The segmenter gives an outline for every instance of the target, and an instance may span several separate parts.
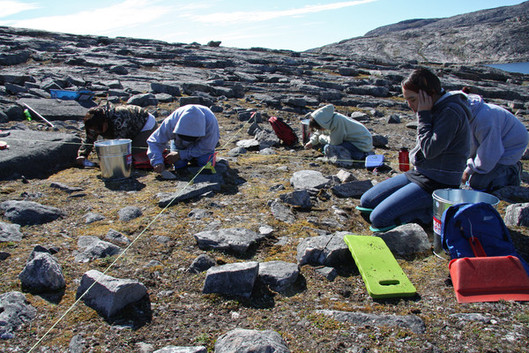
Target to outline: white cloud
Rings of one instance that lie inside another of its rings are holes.
[[[67,15],[43,17],[17,21],[11,21],[8,25],[17,27],[30,28],[37,28],[50,31],[80,34],[88,34],[105,35],[115,30],[149,23],[163,16],[172,10],[172,7],[164,6],[156,6],[156,1],[142,0],[127,0],[120,3],[104,8],[100,8],[93,10],[89,10]]]
[[[188,16],[193,20],[199,22],[211,24],[231,24],[264,21],[284,17],[300,16],[306,14],[338,9],[355,6],[376,1],[378,0],[359,0],[355,1],[337,2],[336,3],[320,5],[311,5],[296,9],[273,11],[254,11],[220,12],[209,14],[196,15]]]
[[[4,1],[0,0],[0,8],[1,10],[0,17],[5,17],[16,14],[23,11],[35,9],[39,7],[37,4],[33,3],[24,3],[16,1]]]

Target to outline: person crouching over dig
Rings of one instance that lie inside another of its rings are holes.
[[[373,154],[372,136],[368,129],[361,123],[340,113],[336,113],[332,104],[330,104],[316,110],[310,114],[309,128],[311,129],[311,136],[309,142],[305,144],[304,149],[309,149],[322,145],[324,154],[327,158],[339,156],[342,164],[352,165],[352,162],[359,160],[363,161],[367,155]]]
[[[200,105],[186,105],[177,109],[166,118],[147,140],[148,146],[147,154],[153,167],[155,172],[160,173],[165,172],[165,162],[174,165],[175,170],[186,167],[191,162],[196,162],[197,166],[201,167],[207,164],[210,159],[212,159],[217,145],[220,138],[218,121],[212,111],[207,107]],[[171,152],[164,157],[163,153],[169,142]]]

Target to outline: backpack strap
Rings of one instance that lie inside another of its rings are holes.
[[[484,250],[479,239],[473,236],[472,235],[469,239],[469,243],[476,257],[487,257],[487,255]]]
[[[468,220],[467,218],[469,225],[470,235],[468,238],[469,244],[473,252],[476,257],[486,257],[487,255],[480,241],[477,237],[475,237],[473,232],[472,223],[469,218]],[[459,229],[461,233],[461,235],[464,239],[466,237],[462,226],[461,225],[461,221],[458,220],[457,223]]]

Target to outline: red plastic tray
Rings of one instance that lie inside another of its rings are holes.
[[[479,302],[490,302],[502,300],[529,301],[529,277],[525,271],[523,266],[518,258],[513,256],[497,256],[493,257],[479,257],[454,259],[450,261],[449,266],[450,274],[458,303]]]

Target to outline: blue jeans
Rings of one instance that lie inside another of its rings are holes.
[[[433,201],[432,196],[415,183],[409,181],[404,174],[400,174],[377,184],[364,193],[361,198],[361,206],[373,209],[370,215],[370,220],[374,228],[381,228],[418,221],[425,223],[431,223],[433,215]]]
[[[207,164],[212,155],[213,154],[207,154],[197,157],[195,157],[190,160],[183,160],[181,159],[174,163],[174,168],[176,169],[180,169],[186,167],[192,160],[196,161],[197,167],[201,167]]]
[[[503,165],[499,164],[494,167],[494,169],[487,174],[480,174],[476,173],[472,174],[468,182],[471,188],[477,190],[488,192],[491,192],[506,186],[519,186],[521,182],[522,166],[520,162],[513,165]]]
[[[352,161],[365,160],[366,156],[370,154],[373,154],[373,152],[364,152],[359,149],[353,144],[347,141],[345,141],[339,145],[336,145],[344,148],[350,153]],[[323,151],[325,155],[328,155],[333,153],[328,149],[332,149],[336,146],[328,144],[324,146]]]
[[[185,168],[190,162],[195,161],[198,167],[202,167],[206,165],[211,158],[212,160],[214,152],[212,152],[196,157],[191,158],[193,159],[183,160],[181,159],[174,163],[174,168],[177,169]],[[178,151],[173,140],[170,143],[170,150],[173,152]]]

